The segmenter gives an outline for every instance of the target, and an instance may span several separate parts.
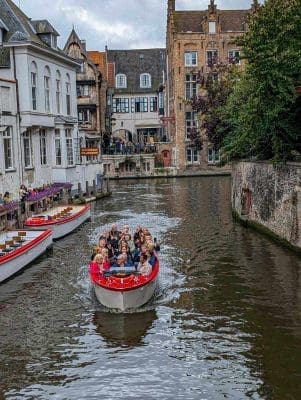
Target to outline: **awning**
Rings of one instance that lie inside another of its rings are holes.
[[[0,126],[0,133],[4,132],[7,128],[9,126]]]

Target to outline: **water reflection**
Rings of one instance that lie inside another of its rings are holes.
[[[148,332],[152,327],[157,317],[156,310],[149,310],[136,313],[117,314],[113,314],[109,312],[96,311],[93,318],[93,323],[96,328],[96,332],[100,334],[106,341],[107,345],[114,347],[117,346],[129,347],[140,346],[144,344],[144,339]]]
[[[230,182],[228,178],[182,179],[118,182],[113,189],[114,197],[92,205],[92,221],[72,235],[57,243],[52,256],[38,262],[30,274],[26,272],[0,291],[1,306],[0,311],[0,387],[4,398],[16,400],[88,399],[99,398],[110,400],[124,398],[207,400],[301,400],[300,362],[301,358],[301,262],[300,258],[253,231],[246,229],[232,221],[230,203]],[[124,315],[104,312],[102,307],[94,302],[87,272],[87,261],[99,232],[110,227],[112,223],[134,227],[139,224],[147,225],[156,236],[162,239],[161,267],[158,291],[152,303],[137,313]]]

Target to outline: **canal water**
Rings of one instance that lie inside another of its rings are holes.
[[[226,177],[133,181],[125,181],[112,184],[114,196],[92,205],[92,220],[71,235],[55,243],[53,251],[40,259],[16,278],[0,286],[0,399],[77,399],[154,399],[239,400],[248,399],[301,400],[301,258],[255,232],[244,228],[232,220],[230,202],[230,179]],[[93,245],[100,232],[113,224],[146,225],[162,242],[160,279],[155,298],[144,307],[131,314],[112,313],[97,303],[89,282],[87,265]]]

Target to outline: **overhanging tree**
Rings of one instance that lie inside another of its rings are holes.
[[[250,18],[248,31],[241,41],[244,55],[247,61],[245,73],[239,82],[235,85],[234,90],[221,111],[228,130],[223,147],[228,159],[243,158],[250,157],[260,159],[272,159],[276,161],[284,161],[295,158],[296,152],[301,151],[300,100],[297,96],[295,88],[301,84],[301,0],[266,0],[265,4]]]

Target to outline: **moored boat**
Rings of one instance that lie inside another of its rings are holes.
[[[53,239],[57,239],[65,236],[70,233],[78,227],[88,219],[90,218],[90,205],[85,205],[79,206],[71,205],[69,206],[58,206],[50,209],[35,216],[28,218],[25,222],[26,228],[36,230],[47,229],[51,229],[53,232]]]
[[[3,282],[18,272],[33,261],[47,250],[52,244],[52,230],[31,231],[25,230],[23,231],[16,231],[0,232],[0,282]]]
[[[99,302],[106,307],[123,311],[140,307],[148,302],[154,294],[159,272],[159,261],[158,258],[150,275],[146,276],[136,274],[135,270],[126,272],[122,272],[115,274],[101,274],[103,275],[90,274],[91,280],[94,286],[96,296]]]

